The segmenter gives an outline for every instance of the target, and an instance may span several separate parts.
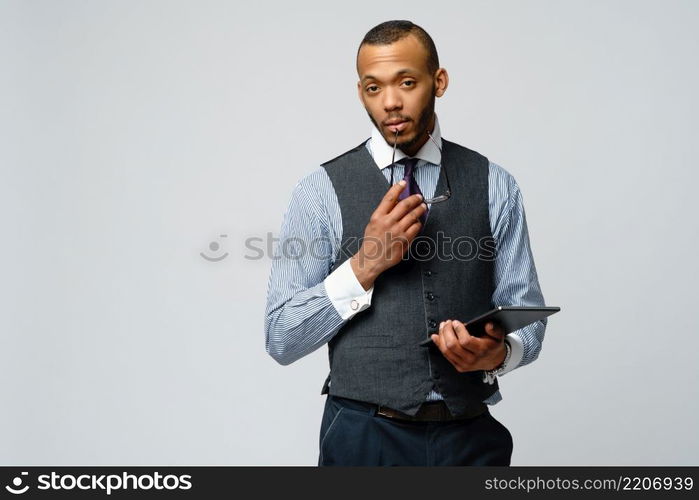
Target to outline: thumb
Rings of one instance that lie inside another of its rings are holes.
[[[499,341],[503,340],[505,336],[502,328],[491,321],[491,322],[486,323],[485,328],[486,335],[490,337],[499,342]]]

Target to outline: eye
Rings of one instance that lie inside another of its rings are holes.
[[[379,88],[375,85],[371,85],[366,88],[366,91],[371,93],[372,92],[376,91]]]
[[[411,84],[407,86],[411,87],[414,86],[416,82],[412,80],[407,80],[401,83],[406,84]]]

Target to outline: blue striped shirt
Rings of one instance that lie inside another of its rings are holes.
[[[330,273],[342,239],[342,219],[337,197],[325,169],[319,167],[299,180],[294,189],[284,217],[269,276],[265,320],[266,351],[280,364],[287,365],[314,351],[326,343],[355,315],[370,307],[373,288],[367,291],[360,285],[351,268],[349,259]],[[545,306],[544,299],[539,285],[529,241],[522,195],[514,177],[499,165],[489,162],[489,215],[492,234],[496,243],[493,305]],[[503,374],[534,361],[541,350],[546,324],[546,318],[507,335],[512,348],[511,356]],[[414,175],[425,198],[434,196],[439,175],[441,154],[433,142],[429,140],[415,156],[419,158]],[[371,139],[366,143],[366,147],[389,182],[391,177],[391,149],[374,126]],[[403,164],[396,164],[393,173],[394,183],[403,178]],[[483,402],[492,405],[502,400],[499,389]],[[436,118],[433,138],[441,146],[441,133]],[[443,399],[434,389],[425,399],[430,400]],[[398,148],[395,161],[405,156]]]

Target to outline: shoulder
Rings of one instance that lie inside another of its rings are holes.
[[[345,159],[349,158],[354,154],[368,152],[367,147],[368,138],[358,145],[328,161],[323,162],[316,168],[299,179],[294,189],[293,197],[302,199],[316,206],[322,211],[332,210],[338,203],[331,176],[341,172],[345,164]]]
[[[337,198],[331,181],[325,168],[318,166],[298,180],[293,190],[290,203],[293,208],[296,218],[305,218],[307,223],[316,223],[327,229],[332,229],[337,223],[339,207]]]
[[[370,139],[366,139],[356,146],[341,154],[332,159],[322,163],[321,167],[326,169],[330,169],[334,168],[341,167],[345,160],[359,153],[360,154],[368,152],[367,148],[367,144]]]
[[[451,155],[458,157],[465,158],[470,161],[474,161],[480,164],[484,167],[488,165],[488,158],[484,155],[474,150],[452,141],[442,138],[442,146],[443,152],[447,152]]]
[[[327,195],[332,189],[332,185],[326,170],[321,165],[314,169],[299,179],[294,188],[294,196],[297,196],[315,204],[324,205],[327,201]]]
[[[506,196],[511,195],[514,190],[518,188],[517,183],[513,175],[499,164],[489,160],[489,181],[492,188]]]
[[[489,208],[491,220],[491,227],[498,242],[509,225],[511,220],[513,211],[516,211],[521,201],[518,184],[514,176],[500,165],[490,160],[489,165],[488,187],[489,193]]]
[[[469,157],[480,160],[483,165],[487,166],[488,172],[489,182],[494,185],[500,190],[506,193],[510,193],[512,189],[516,188],[517,183],[513,175],[499,164],[488,159],[489,158],[479,152],[454,142],[442,139],[444,147],[448,148],[460,155]]]

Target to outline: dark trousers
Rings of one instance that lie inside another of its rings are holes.
[[[461,420],[439,422],[401,421],[379,415],[368,404],[328,394],[326,401],[321,425],[319,446],[320,448],[318,466],[458,466],[462,465],[487,466],[509,466],[513,447],[512,435],[506,427],[492,416],[489,410],[475,417]]]

